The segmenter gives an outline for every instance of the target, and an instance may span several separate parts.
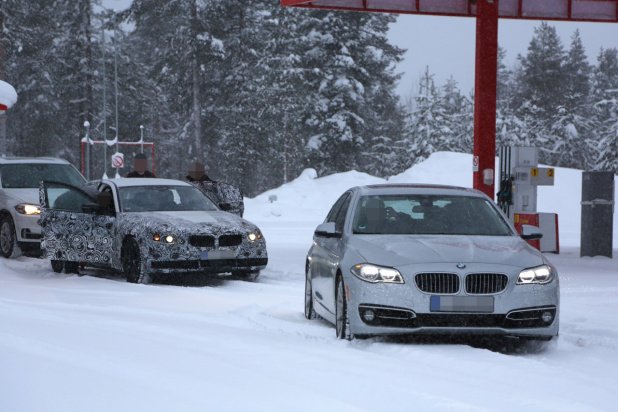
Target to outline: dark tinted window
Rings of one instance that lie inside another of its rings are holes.
[[[381,196],[365,196],[360,199],[355,210],[353,224],[353,232],[361,234],[435,234],[460,235],[489,235],[502,236],[512,234],[511,230],[496,208],[487,200],[479,197],[428,195],[383,195]]]
[[[82,185],[85,181],[84,177],[71,165],[65,164],[48,164],[33,163],[29,164],[8,164],[1,167],[0,176],[3,188],[39,188],[39,181],[52,181],[59,182],[78,187]]]
[[[192,186],[131,186],[119,188],[120,207],[123,212],[164,211],[203,211],[201,210],[214,211],[219,210],[212,201],[196,188]]]
[[[337,200],[329,212],[327,216],[326,222],[335,222],[337,218],[338,214],[342,207],[345,202],[349,199],[351,194],[348,192],[346,192]]]

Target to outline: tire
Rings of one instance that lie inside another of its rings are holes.
[[[65,272],[68,274],[78,274],[79,276],[79,270],[80,266],[79,262],[66,261],[64,262]]]
[[[61,260],[51,260],[51,264],[52,270],[56,273],[61,273],[64,269],[65,262]]]
[[[312,320],[317,319],[317,315],[314,309],[313,300],[312,285],[310,277],[310,272],[308,268],[306,275],[305,290],[305,297],[304,314],[307,320]]]
[[[140,248],[136,240],[132,238],[128,238],[123,244],[121,255],[121,262],[124,274],[126,277],[128,283],[147,283],[147,278],[142,260]]]
[[[345,287],[342,276],[338,275],[336,283],[336,333],[338,338],[348,340],[352,340],[353,336],[350,332],[348,308],[345,291]]]
[[[7,258],[12,258],[17,256],[17,245],[15,229],[14,224],[12,219],[9,214],[5,214],[0,217],[0,256]]]
[[[60,260],[51,260],[51,266],[53,271],[57,273],[77,274],[79,275],[80,263],[76,262]]]

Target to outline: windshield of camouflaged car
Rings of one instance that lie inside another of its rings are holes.
[[[436,195],[408,195],[390,195],[368,196],[361,197],[357,204],[353,220],[353,232],[357,234],[426,234],[506,236],[513,234],[510,228],[498,211],[486,199],[475,197]]]
[[[63,183],[73,186],[80,187],[86,180],[72,165],[66,164],[21,163],[23,164],[6,164],[1,167],[0,172],[0,176],[2,187],[6,189],[17,188],[38,188],[40,181],[51,181]]]
[[[205,195],[193,186],[132,186],[119,188],[120,209],[124,212],[167,211],[214,211],[219,209]]]

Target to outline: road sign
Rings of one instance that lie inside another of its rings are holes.
[[[124,155],[121,153],[118,152],[112,155],[112,167],[117,168],[123,168],[124,166]]]

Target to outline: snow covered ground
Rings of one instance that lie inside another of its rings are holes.
[[[335,199],[350,186],[382,182],[379,178],[352,172],[314,179],[315,173],[307,171],[293,182],[246,201],[246,217],[261,226],[268,243],[270,262],[257,283],[250,283],[224,277],[203,280],[199,287],[183,287],[164,284],[134,285],[105,272],[90,271],[83,277],[53,274],[48,261],[22,257],[15,260],[0,259],[0,412],[41,411],[290,411],[615,411],[618,399],[618,248],[613,257],[579,258],[579,223],[581,191],[581,171],[556,169],[556,186],[539,188],[539,211],[559,213],[562,254],[549,256],[561,273],[561,337],[543,346],[514,347],[504,342],[478,342],[449,340],[379,339],[339,341],[329,323],[305,320],[303,315],[304,257],[310,245],[313,228],[322,221]],[[445,183],[468,186],[471,181],[471,155],[436,153],[423,163],[389,181]],[[614,239],[618,239],[618,221],[614,220]]]

